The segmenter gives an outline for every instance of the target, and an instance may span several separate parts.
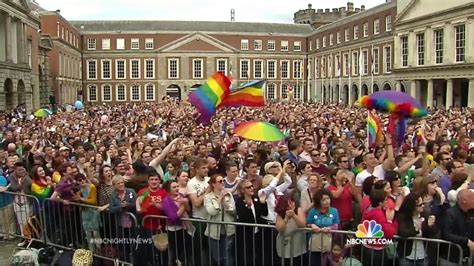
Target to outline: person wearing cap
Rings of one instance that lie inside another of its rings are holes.
[[[59,149],[59,155],[67,159],[71,158],[70,157],[70,149],[68,147],[64,146],[60,148]]]

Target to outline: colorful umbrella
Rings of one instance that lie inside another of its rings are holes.
[[[251,121],[249,122],[245,122],[237,126],[234,131],[236,135],[240,136],[247,139],[261,141],[267,141],[271,142],[283,140],[285,137],[283,133],[274,125],[270,123],[266,122],[261,122]]]
[[[54,113],[50,110],[45,108],[41,108],[34,112],[34,116],[37,117],[41,117],[39,118],[46,117],[53,114]]]
[[[409,95],[405,93],[398,91],[379,91],[381,92],[376,92],[370,95],[361,97],[358,102],[361,106],[365,107],[370,110],[374,109],[381,112],[390,113],[396,113],[404,117],[415,118],[423,117],[427,115],[427,110],[422,106],[420,102]]]

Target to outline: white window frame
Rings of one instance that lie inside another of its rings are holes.
[[[287,99],[288,97],[288,84],[281,84],[280,89],[280,93],[281,99]]]
[[[266,99],[271,100],[276,99],[276,84],[274,83],[269,83],[266,87]],[[271,88],[273,90],[272,93],[273,94],[272,96],[270,92]]]
[[[419,32],[421,33],[417,33],[415,38],[416,42],[417,61],[417,66],[424,66],[425,64],[425,46],[426,48],[425,41],[425,33],[423,32]]]
[[[466,32],[468,28],[467,26],[466,28],[466,24],[460,24],[458,25],[454,25],[455,44],[454,51],[455,49],[455,54],[454,61],[457,63],[461,63],[466,61]],[[462,31],[459,29],[463,29]]]
[[[253,59],[253,77],[256,79],[260,79],[264,78],[264,61],[259,59],[255,59],[254,61]],[[257,68],[256,67],[257,63],[260,63],[260,73],[257,72]],[[257,75],[258,74],[260,75]]]
[[[197,58],[192,60],[192,69],[193,79],[203,79],[204,66],[203,62],[205,61],[201,58]],[[200,75],[196,75],[196,71],[197,71],[195,63],[198,63],[196,62],[200,62],[200,68],[199,72],[201,73],[197,73]]]
[[[282,40],[281,43],[281,48],[280,50],[285,52],[289,51],[289,44],[287,40]]]
[[[301,46],[301,41],[294,41],[294,51],[301,51],[302,47]]]
[[[116,101],[121,102],[127,101],[127,88],[125,84],[124,84],[121,83],[116,85],[115,95],[116,97]],[[123,87],[123,92],[124,98],[122,99],[119,98],[119,86]]]
[[[374,47],[372,51],[372,54],[373,74],[379,74],[379,64],[380,52],[379,47]],[[372,65],[371,68],[372,70]],[[378,52],[375,52],[376,51]]]
[[[94,38],[88,38],[88,50],[96,50],[96,39]]]
[[[444,58],[444,29],[440,28],[439,29],[435,29],[433,30],[435,59],[435,64],[443,64]],[[440,34],[440,36],[437,36],[437,34]]]
[[[289,79],[290,77],[291,70],[290,67],[290,61],[288,60],[281,60],[280,63],[280,69],[281,75],[281,79]],[[286,76],[283,75],[283,72],[285,68],[284,69],[283,65],[286,64]]]
[[[293,63],[293,79],[302,79],[303,77],[303,69],[302,71],[303,65],[303,61],[301,60],[294,60]]]
[[[314,62],[315,62],[314,65],[314,76],[315,78],[319,78],[320,76],[320,59],[315,57]]]
[[[126,69],[127,64],[127,60],[123,59],[116,59],[115,62],[115,78],[118,79],[126,79],[127,77],[126,72],[127,74],[127,67]],[[123,62],[123,67],[124,65],[123,72],[123,77],[119,77],[119,69],[118,64],[119,62]]]
[[[320,49],[320,41],[319,40],[321,39],[317,38],[316,41],[316,48],[317,50]]]
[[[369,35],[369,29],[368,22],[365,22],[363,25],[363,37],[368,37]]]
[[[250,77],[250,60],[248,59],[241,59],[239,63],[239,71],[240,79],[249,79]],[[245,72],[243,69],[244,62],[246,62],[247,66],[247,70]]]
[[[385,31],[387,32],[391,32],[392,30],[392,17],[393,16],[389,15],[385,17]]]
[[[322,47],[325,48],[326,46],[326,36],[323,36],[322,39]]]
[[[219,72],[224,73],[227,77],[228,73],[228,60],[223,58],[219,58],[217,59],[216,60],[216,71]],[[223,71],[219,69],[219,64],[222,63],[224,64],[224,69]]]
[[[267,71],[267,79],[276,79],[277,77],[277,61],[275,60],[267,60],[267,67],[266,65]],[[273,73],[270,69],[270,65],[273,64]]]
[[[332,46],[334,42],[333,43],[334,39],[334,36],[332,32],[329,36],[329,45]]]
[[[337,44],[340,44],[341,42],[341,33],[339,30],[336,34],[336,40]]]
[[[146,38],[145,41],[145,49],[147,50],[154,49],[154,39],[152,38]]]
[[[349,55],[348,53],[344,53],[343,56],[343,70],[342,72],[343,76],[347,77],[349,75],[350,65],[350,60]]]
[[[261,51],[263,49],[263,45],[262,40],[254,40],[254,50],[259,51]]]
[[[141,86],[138,84],[134,84],[130,85],[130,97],[131,101],[140,101],[141,99]],[[135,86],[138,87],[138,99],[134,99],[134,98],[133,95],[134,97],[133,89]]]
[[[144,90],[145,96],[145,101],[155,101],[156,96],[155,85],[156,84],[150,83],[149,83],[145,85],[145,92]],[[149,98],[148,95],[148,90],[151,85],[152,91],[152,98]]]
[[[359,29],[358,25],[355,25],[353,28],[353,39],[356,40],[359,38]]]
[[[345,38],[345,42],[348,42],[350,39],[350,33],[349,28],[347,28],[344,30]]]
[[[294,100],[302,100],[302,89],[301,84],[295,84],[293,88],[293,94]]]
[[[140,79],[141,77],[141,60],[139,59],[133,58],[135,59],[130,59],[130,79]],[[138,62],[137,67],[138,65],[138,70],[137,74],[139,74],[135,77],[134,78],[133,71],[134,73],[133,65],[134,62]]]
[[[93,84],[91,84],[87,86],[87,94],[88,102],[97,102],[99,97],[98,93],[98,89],[97,85]],[[91,99],[91,89],[94,88],[95,88],[95,100]]]
[[[97,65],[97,60],[90,59],[88,60],[87,61],[87,79],[90,80],[97,80],[97,76],[98,72]],[[95,65],[95,77],[92,78],[90,74],[91,74],[90,71],[90,64],[93,62]]]
[[[109,50],[111,49],[110,42],[110,38],[103,38],[102,41],[102,50]]]
[[[109,84],[103,84],[101,87],[101,98],[103,102],[111,102],[113,98],[112,93],[112,86]],[[105,87],[108,87],[110,95],[109,93],[109,99],[105,99]]]
[[[375,19],[373,25],[373,34],[376,35],[380,34],[380,21],[379,19]]]
[[[112,79],[112,60],[108,59],[102,59],[101,62],[101,73],[102,79],[106,80],[111,79]],[[104,65],[107,61],[109,64],[108,76],[107,78],[104,74],[106,73]]]
[[[351,56],[352,58],[351,63],[352,61],[351,75],[354,76],[358,75],[360,70],[359,61],[359,51],[353,51]]]
[[[249,49],[249,40],[247,39],[241,39],[241,50],[246,51],[250,50]]]
[[[367,49],[363,49],[362,52],[363,69],[363,73],[361,74],[366,75],[370,74],[369,73],[369,68],[368,55],[369,53]]]
[[[168,79],[179,79],[180,77],[180,62],[178,58],[168,58],[167,70],[168,74]],[[171,64],[172,62],[176,62],[176,77],[172,77],[171,74]]]
[[[401,67],[408,67],[409,63],[409,38],[406,34],[405,36],[401,36],[399,40],[400,42],[400,51]],[[405,41],[406,39],[406,43]],[[407,45],[404,45],[405,44]]]
[[[145,79],[154,79],[155,77],[155,60],[156,59],[148,58],[144,60],[145,67],[144,76],[145,74]],[[148,73],[148,63],[151,62],[152,72],[152,76],[149,76]]]
[[[130,49],[133,50],[139,50],[140,48],[140,39],[138,38],[131,38],[130,41]]]
[[[275,40],[268,40],[267,43],[267,50],[270,51],[275,51],[276,49],[276,44]]]
[[[392,47],[389,45],[385,46],[384,47],[384,67],[384,72],[387,73],[391,73],[392,71]],[[388,53],[387,51],[388,48]]]
[[[124,50],[125,48],[125,39],[123,38],[117,38],[116,41],[116,49],[119,50]]]

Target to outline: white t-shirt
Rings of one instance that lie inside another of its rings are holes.
[[[193,194],[197,194],[195,195],[199,196],[203,195],[206,191],[209,185],[208,182],[210,179],[210,177],[205,177],[203,181],[197,178],[199,177],[193,177],[192,179],[188,181],[186,190],[188,195]],[[193,206],[192,211],[192,217],[194,218],[207,219],[207,212],[204,206],[198,207]]]
[[[375,167],[373,172],[372,174],[367,171],[366,169],[359,173],[356,177],[356,186],[361,187],[366,178],[367,178],[372,175],[376,177],[376,180],[384,180],[385,177],[384,172],[383,165],[381,164]]]

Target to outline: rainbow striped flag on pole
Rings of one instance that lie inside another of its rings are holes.
[[[380,120],[376,114],[371,112],[372,111],[368,111],[367,125],[368,137],[368,147],[373,148],[380,144],[383,140],[384,139],[383,130],[381,125]]]
[[[233,91],[225,98],[223,100],[219,107],[236,107],[241,106],[256,107],[260,107],[265,105],[264,96],[264,91],[266,80],[259,80],[255,81],[251,81],[239,87]]]

